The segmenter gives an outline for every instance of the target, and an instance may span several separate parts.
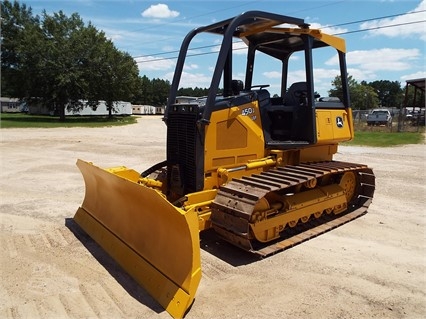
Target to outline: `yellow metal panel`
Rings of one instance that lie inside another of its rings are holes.
[[[329,144],[325,145],[322,145],[309,147],[305,148],[300,151],[300,162],[326,161],[331,161],[333,157],[334,154],[337,153],[337,144]]]
[[[234,119],[227,120],[217,123],[217,136],[216,141],[218,150],[222,150],[239,148],[243,148],[247,147],[247,129],[238,121],[234,117]]]
[[[229,157],[217,158],[213,158],[212,163],[213,166],[215,167],[219,167],[224,166],[231,165],[235,164],[235,156],[227,156]]]
[[[237,156],[237,163],[246,163],[250,161],[258,159],[257,154],[243,154],[245,155]]]
[[[321,140],[322,139],[329,139],[332,137],[327,135],[333,132],[332,131],[331,112],[327,111],[318,111],[317,109],[316,113],[317,127],[317,139]]]
[[[206,127],[205,150],[205,172],[215,172],[219,167],[231,165],[235,163],[241,163],[246,159],[253,159],[265,157],[264,144],[260,113],[257,100],[240,106],[213,112],[211,116],[210,122]],[[211,185],[207,182],[206,185]],[[230,158],[233,158],[232,162]]]
[[[332,47],[342,52],[346,52],[346,44],[344,39],[339,37],[327,34],[318,29],[286,28],[281,28],[275,27],[273,28],[265,29],[265,31],[276,33],[282,33],[286,34],[286,33],[298,35],[303,34],[308,34],[313,37],[318,39]],[[247,35],[243,34],[242,36]]]
[[[316,32],[312,33],[312,36],[319,39],[325,43],[335,48],[340,51],[345,53],[346,51],[346,44],[344,39],[332,35],[326,34],[324,33],[319,30],[316,30],[320,32],[314,33]]]
[[[75,217],[76,222],[96,241],[175,318],[181,318],[193,301],[201,276],[198,218],[195,211],[186,212],[170,204],[161,193],[155,190],[136,183],[134,171],[121,168],[108,171],[97,167],[84,161],[78,160],[77,164],[83,175],[86,187],[86,194],[83,202]]]
[[[352,118],[350,109],[337,109],[327,110],[317,109],[316,112],[317,138],[317,144],[328,144],[333,143],[333,144],[344,141],[350,141],[353,137],[353,129]]]
[[[217,193],[217,189],[211,189],[209,190],[192,193],[186,195],[187,200],[185,201],[183,209],[187,211],[193,210],[192,211],[196,212],[198,217],[199,227],[200,232],[207,229],[211,227],[211,222],[210,218],[211,212],[210,206],[212,202],[213,202],[215,198]]]

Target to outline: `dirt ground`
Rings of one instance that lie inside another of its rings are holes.
[[[425,214],[426,192],[426,149],[425,144],[388,148],[340,147],[336,160],[368,164],[376,174],[376,194],[368,214],[341,227],[288,250],[262,260],[256,260],[220,241],[209,240],[201,242],[201,251],[203,276],[193,305],[186,318],[422,318],[426,318],[426,223]],[[171,318],[166,312],[83,233],[79,232],[72,219],[84,196],[84,182],[75,164],[77,158],[91,161],[102,167],[125,165],[141,171],[165,158],[165,126],[159,117],[142,117],[137,124],[121,127],[84,129],[78,128],[46,129],[1,129],[0,196],[1,200],[0,229],[0,318]]]

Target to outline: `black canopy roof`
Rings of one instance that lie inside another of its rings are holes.
[[[423,91],[425,91],[425,88],[426,78],[421,78],[419,79],[415,79],[407,80],[406,83],[410,85],[412,85],[419,89]]]
[[[303,34],[309,33],[309,24],[305,23],[303,19],[259,11],[248,12],[252,16],[240,22],[233,31],[233,36],[242,39],[248,45],[250,44],[256,47],[257,50],[276,58],[282,60],[288,57],[291,53],[304,50]],[[228,19],[205,27],[199,28],[199,31],[217,34],[224,35],[228,28],[234,19]],[[321,37],[313,38],[313,48],[321,47],[329,45],[321,41]],[[290,28],[295,28],[293,33]]]

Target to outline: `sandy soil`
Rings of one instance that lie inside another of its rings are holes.
[[[424,144],[390,148],[341,147],[335,159],[367,164],[374,169],[377,179],[376,195],[367,215],[296,247],[263,260],[257,261],[220,241],[206,241],[201,243],[203,277],[194,304],[185,318],[426,318],[426,224],[425,213],[426,191],[426,149]],[[159,117],[143,117],[138,124],[125,127],[90,129],[1,129],[1,158],[0,189],[1,199],[0,230],[0,318],[170,318],[166,312],[83,233],[75,232],[72,218],[84,195],[84,182],[74,162],[79,157],[102,167],[125,165],[140,171],[165,158],[165,127]]]

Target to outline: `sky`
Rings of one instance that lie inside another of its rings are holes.
[[[426,0],[354,0],[338,1],[302,0],[294,1],[278,0],[268,1],[264,0],[248,1],[234,0],[220,1],[188,1],[176,0],[172,1],[118,0],[57,0],[43,1],[28,0],[20,2],[32,8],[34,14],[40,14],[45,10],[49,15],[62,10],[68,17],[73,13],[78,13],[85,23],[91,22],[98,30],[102,30],[118,49],[129,53],[137,62],[141,76],[146,75],[149,79],[157,78],[172,81],[178,51],[186,34],[195,28],[230,18],[251,10],[265,11],[304,19],[313,28],[318,28],[327,33],[341,37],[346,40],[348,73],[358,82],[364,81],[369,82],[380,80],[399,81],[403,87],[406,80],[426,77],[425,59],[426,39]],[[192,56],[187,58],[181,83],[182,87],[209,87],[212,72],[215,62],[218,40],[209,36],[201,36],[195,38],[190,47]],[[331,87],[331,82],[339,72],[335,51],[325,52],[314,64],[315,90],[323,96],[328,96],[327,92]],[[255,84],[269,84],[272,93],[279,88],[278,66],[272,63],[263,62],[260,58],[256,67]],[[296,54],[294,66],[290,70],[289,83],[298,81],[302,75],[302,60]],[[235,62],[237,70],[233,74],[233,78],[244,80],[245,57],[241,54],[241,61]],[[233,48],[240,48],[239,44],[235,43]],[[244,49],[233,52],[244,53]]]

